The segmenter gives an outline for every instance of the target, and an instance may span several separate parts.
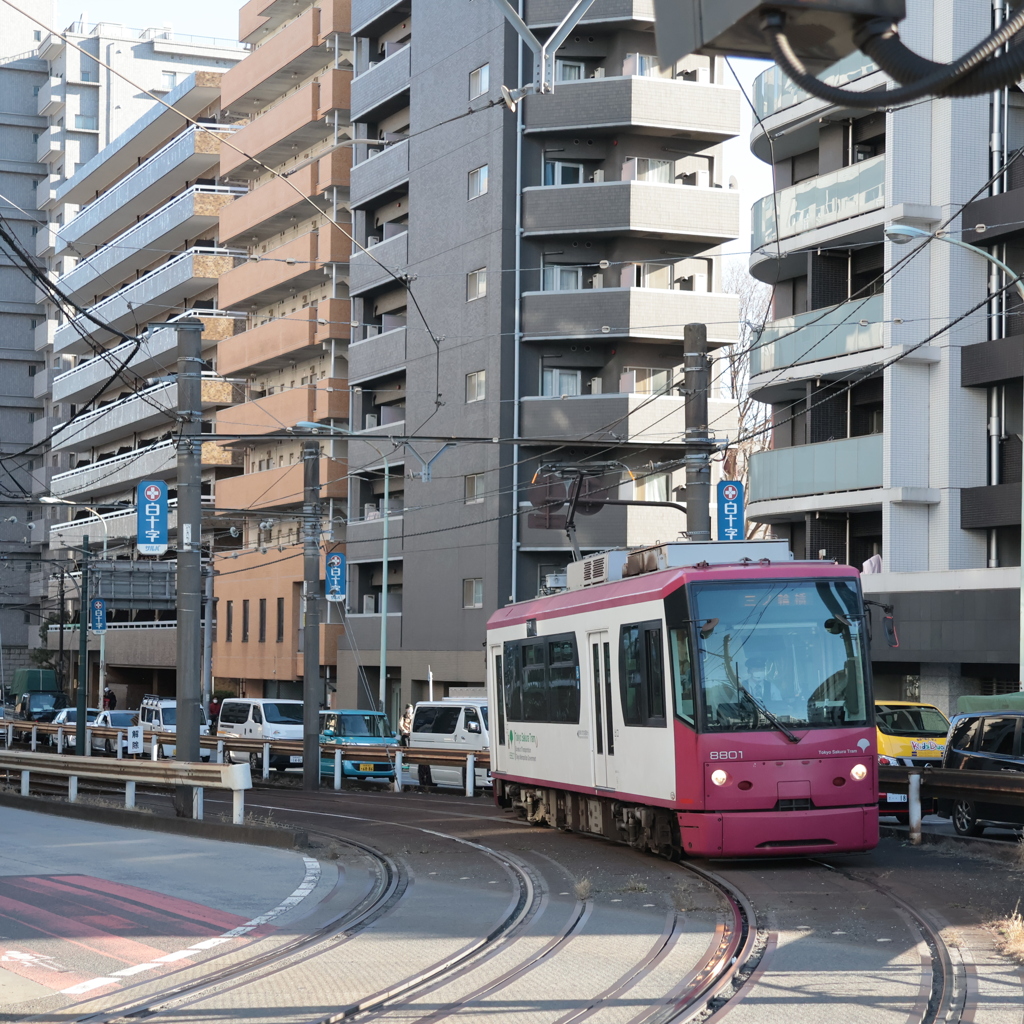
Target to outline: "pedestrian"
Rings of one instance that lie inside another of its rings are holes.
[[[411,704],[407,704],[399,722],[399,733],[400,745],[408,747],[410,744],[410,738],[412,730],[413,718],[413,709]]]
[[[102,705],[104,710],[115,710],[117,705],[117,700],[115,695],[108,685],[104,689]]]
[[[216,730],[221,706],[221,702],[218,697],[214,695],[211,699],[208,706],[210,721],[210,730]]]

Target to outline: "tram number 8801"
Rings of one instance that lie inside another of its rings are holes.
[[[743,752],[738,750],[731,751],[713,751],[709,752],[709,760],[738,760],[743,759]]]

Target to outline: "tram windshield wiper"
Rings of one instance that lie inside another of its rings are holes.
[[[744,694],[761,714],[792,743],[800,743],[800,738],[793,732],[740,682],[738,675],[735,670],[729,650],[729,642],[731,638],[727,635],[724,639],[723,646],[723,658],[725,670],[730,681],[735,688]]]

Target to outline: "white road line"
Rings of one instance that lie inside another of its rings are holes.
[[[168,963],[183,961],[191,957],[194,952],[213,948],[235,938],[240,937],[273,920],[294,907],[316,890],[321,874],[320,864],[316,859],[304,855],[305,874],[302,883],[284,900],[273,909],[247,922],[216,937],[200,941],[187,948],[169,953],[149,962],[132,966],[113,973],[113,975],[94,978],[62,990],[60,994],[73,995],[85,993],[109,984],[116,984],[123,978],[155,969]]]

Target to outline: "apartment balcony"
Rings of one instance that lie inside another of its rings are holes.
[[[772,116],[780,111],[810,98],[810,94],[799,88],[776,64],[759,74],[754,82],[754,105],[759,119],[763,120]],[[827,69],[816,77],[826,84],[839,88],[875,72],[878,66],[860,51],[855,51]]]
[[[50,125],[40,135],[36,145],[36,162],[44,164],[51,164],[63,157],[65,151],[64,130],[56,125]]]
[[[528,237],[559,235],[628,235],[690,242],[705,247],[717,245],[737,237],[739,229],[739,194],[736,190],[635,181],[621,181],[565,186],[540,186],[523,189],[523,234]]]
[[[52,76],[40,89],[37,104],[37,113],[42,116],[49,116],[58,113],[63,107],[65,103],[64,86],[64,79],[58,76]]]
[[[320,353],[317,337],[317,306],[300,309],[284,318],[276,319],[245,331],[220,344],[217,351],[217,365],[219,372],[227,376],[254,374],[280,368],[304,357],[304,350],[314,345],[316,354]]]
[[[1022,519],[1021,482],[1015,482],[970,488],[965,488],[960,491],[960,528],[965,529],[994,529],[1006,526],[1020,526]]]
[[[174,479],[177,471],[176,440],[170,439],[145,448],[137,449],[54,475],[50,481],[50,492],[56,497],[98,497],[133,488],[143,479]],[[241,465],[241,456],[214,442],[203,441],[201,457],[202,466],[210,468]]]
[[[299,461],[290,465],[253,473],[248,472],[217,481],[216,496],[217,507],[223,509],[245,509],[256,510],[301,505],[303,496],[303,464]],[[328,457],[319,459],[320,499],[347,498],[347,471],[344,463]]]
[[[885,153],[870,159],[804,181],[758,200],[751,209],[752,249],[757,250],[766,244],[837,224],[885,208]]]
[[[347,420],[349,415],[349,391],[346,380],[339,378],[326,378],[313,384],[288,389],[223,409],[217,416],[217,432],[227,434],[258,434],[280,431],[283,424],[292,426],[300,422],[319,422],[334,419]]]
[[[525,292],[522,297],[522,328],[525,341],[568,341],[579,338],[629,338],[659,342],[666,340],[682,341],[685,323],[701,322],[709,324],[709,340],[713,345],[737,341],[738,301],[735,296],[714,293],[646,288],[606,288],[571,291]]]
[[[126,367],[142,379],[163,372],[175,372],[177,356],[177,333],[172,326],[163,328],[152,329],[144,336],[136,351],[135,342],[126,342],[57,375],[53,384],[53,401],[79,404],[85,399],[95,394],[113,375],[114,370],[128,360]],[[203,338],[204,348],[232,337],[241,321],[234,315],[206,309],[181,315],[190,317],[196,313],[201,313],[200,318],[204,325]]]
[[[618,29],[630,28],[637,29],[650,28],[654,23],[654,0],[597,0],[583,17],[582,24],[597,22],[615,22]],[[560,23],[566,12],[565,0],[527,0],[524,17],[531,28],[555,27]]]
[[[640,442],[662,445],[680,444],[685,431],[684,401],[681,397],[623,393],[590,395],[541,397],[529,396],[521,399],[520,437],[542,440],[572,440],[584,444],[605,444],[609,442]]]
[[[858,299],[830,307],[815,310],[770,322],[750,354],[750,377],[778,368],[818,361],[880,348],[883,344],[884,295],[878,294],[865,299]],[[758,382],[752,379],[751,385],[755,390]]]
[[[324,48],[321,30],[322,12],[320,8],[309,7],[282,30],[257,47],[243,60],[224,73],[221,86],[221,101],[223,108],[250,115],[279,99],[293,87],[296,79],[304,79],[324,68],[332,54]],[[348,7],[346,0],[326,0],[327,5],[337,8]]]
[[[222,211],[238,196],[244,195],[244,189],[219,186],[195,185],[130,228],[120,236],[79,263],[58,282],[63,291],[81,304],[90,304],[96,300],[96,293],[109,291],[110,283],[128,280],[154,262],[154,254],[178,250],[191,239],[207,237],[215,231]]]
[[[394,11],[394,16],[401,14],[408,14],[410,7],[410,0],[351,0],[351,29],[352,35],[369,35],[374,23],[384,16]]]
[[[35,254],[42,259],[54,255],[55,247],[57,241],[55,229],[49,225],[40,227],[36,235],[35,242]]]
[[[312,82],[257,117],[239,130],[237,138],[232,141],[238,150],[225,148],[221,155],[220,175],[237,177],[254,177],[263,172],[255,158],[272,166],[328,137],[334,130],[325,117],[330,111],[348,109],[351,72],[333,69],[324,73],[319,82]]]
[[[105,537],[110,548],[127,541],[133,541],[137,536],[137,521],[135,508],[101,515],[101,517],[90,516],[52,525],[49,531],[49,544],[52,549],[59,549],[81,547],[84,537],[88,535],[92,549],[102,544]],[[177,499],[171,499],[168,504],[168,532],[173,535],[177,526]]]
[[[143,389],[131,396],[106,404],[76,419],[72,425],[58,434],[51,442],[51,449],[84,452],[102,446],[119,438],[128,438],[176,420],[178,397],[178,386],[176,382],[163,382]],[[201,409],[205,411],[229,405],[242,397],[237,385],[220,378],[206,377],[201,384]]]
[[[394,274],[403,275],[408,265],[408,231],[403,232],[369,247],[367,251],[357,250],[351,254],[349,265],[349,294],[355,296],[370,291],[390,282],[397,287]]]
[[[375,121],[406,106],[411,74],[411,45],[407,45],[385,59],[373,64],[365,71],[352,80],[351,121]]]
[[[612,132],[641,126],[649,135],[680,136],[710,144],[724,142],[740,133],[740,94],[737,89],[676,79],[637,77],[611,77],[559,83],[554,92],[545,95],[531,96],[525,101],[525,129],[528,134],[558,131]]]
[[[100,322],[123,331],[135,330],[139,323],[144,323],[183,305],[185,301],[213,288],[244,253],[222,250],[194,248],[171,258],[167,263],[93,306],[90,311]],[[81,354],[90,351],[92,340],[109,333],[107,329],[82,318],[59,327],[54,334],[54,351]]]
[[[65,371],[61,365],[57,367],[52,367],[37,371],[32,381],[33,387],[33,398],[40,400],[50,395],[53,385],[54,380]]]
[[[772,500],[881,488],[883,483],[883,434],[873,434],[859,437],[776,449],[754,454],[751,459],[749,497],[751,504]]]
[[[352,165],[350,177],[350,195],[353,208],[371,201],[383,201],[389,194],[404,190],[409,180],[409,144],[406,140],[380,148],[369,146],[364,159]]]
[[[188,128],[89,204],[60,230],[61,253],[73,248],[82,253],[109,240],[182,191],[197,178],[214,176],[220,157],[221,141],[237,131],[233,126],[207,125],[205,131],[195,127]]]
[[[224,276],[219,285],[219,301],[224,307],[264,306],[294,295],[300,291],[321,285],[330,275],[329,262],[347,262],[351,244],[346,233],[333,225],[326,225],[267,252],[256,259],[251,257]]]
[[[349,188],[352,163],[352,150],[349,146],[334,150],[323,157],[317,163],[318,171],[317,194],[322,195],[326,193],[327,189],[332,187]]]
[[[317,196],[317,162],[298,169],[287,178],[273,177],[264,184],[241,196],[223,208],[220,219],[219,238],[222,244],[236,242],[254,245],[285,230],[296,215],[306,218],[311,210],[307,198]]]

